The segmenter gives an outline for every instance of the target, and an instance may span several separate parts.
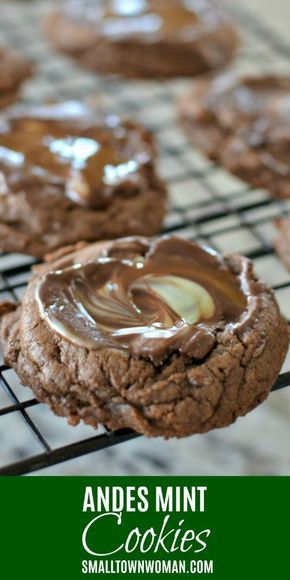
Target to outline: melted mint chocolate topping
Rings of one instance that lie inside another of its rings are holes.
[[[149,245],[146,240],[135,238],[113,242],[107,250],[84,263],[75,263],[64,269],[47,273],[39,279],[37,290],[37,299],[41,314],[53,330],[76,345],[92,349],[111,347],[127,350],[132,354],[148,357],[155,362],[161,362],[169,354],[176,351],[198,359],[204,358],[214,345],[216,338],[216,331],[228,324],[234,325],[240,320],[247,307],[247,284],[229,268],[225,260],[207,248],[175,237],[166,237]]]
[[[99,120],[85,108],[75,103],[65,103],[60,105],[24,108],[9,117],[0,118],[0,171],[10,180],[11,166],[17,175],[42,175],[50,182],[63,184],[66,196],[76,203],[93,208],[103,207],[109,204],[111,196],[122,187],[127,194],[134,193],[142,178],[142,168],[151,161],[152,149],[133,124],[123,123],[117,116],[109,116],[103,121]],[[13,184],[8,189],[13,190]]]

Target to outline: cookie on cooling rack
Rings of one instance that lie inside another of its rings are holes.
[[[179,76],[192,76],[222,67],[234,56],[238,43],[238,37],[234,26],[223,12],[215,3],[197,0],[141,0],[129,1],[102,0],[97,3],[93,0],[67,0],[61,8],[47,17],[44,26],[48,37],[57,49],[74,57],[83,65],[103,74],[117,74],[131,77],[156,78]]]
[[[3,304],[2,309],[1,336],[6,362],[16,370],[23,384],[31,387],[39,401],[48,403],[56,414],[67,417],[72,425],[82,420],[96,428],[100,422],[113,429],[130,428],[149,436],[180,437],[226,426],[255,407],[266,398],[279,372],[288,348],[287,325],[280,313],[272,291],[255,277],[251,261],[239,255],[220,256],[209,248],[175,237],[166,236],[156,241],[135,237],[93,244],[70,253],[60,252],[46,264],[38,267],[33,280],[29,284],[21,305]]]
[[[102,119],[79,103],[69,103],[47,106],[15,107],[0,117],[0,250],[7,252],[20,252],[39,257],[62,246],[80,241],[95,241],[101,239],[110,239],[126,235],[154,235],[160,230],[166,209],[166,193],[164,184],[156,174],[154,166],[156,154],[152,136],[145,129],[131,121],[121,121],[115,114]]]
[[[26,79],[32,75],[33,69],[32,64],[12,50],[1,45],[0,48],[0,110],[12,104],[17,99],[20,86]]]
[[[287,269],[290,271],[290,215],[287,218],[276,221],[276,225],[278,230],[278,235],[275,241],[275,247],[277,252]]]
[[[180,100],[180,113],[183,125],[195,145],[213,159],[221,163],[227,169],[253,186],[265,188],[275,197],[290,198],[290,77],[269,75],[240,77],[232,73],[226,73],[212,80],[197,81],[192,90]]]

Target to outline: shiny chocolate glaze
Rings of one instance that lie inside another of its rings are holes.
[[[223,329],[227,325],[231,328],[238,324],[244,324],[247,316],[248,297],[250,293],[246,270],[239,275],[235,274],[223,258],[208,248],[174,237],[165,237],[150,244],[146,239],[130,238],[110,243],[95,258],[71,264],[64,269],[46,273],[38,280],[36,296],[41,315],[53,330],[76,345],[90,349],[113,347],[126,350],[135,355],[147,357],[158,364],[173,352],[179,352],[197,359],[203,359],[215,344],[217,331]]]
[[[194,41],[202,30],[210,30],[215,27],[218,21],[225,18],[206,0],[102,0],[97,3],[93,0],[85,0],[81,2],[77,0],[66,0],[66,8],[69,16],[76,21],[87,23],[91,28],[95,27],[98,34],[106,38],[115,39],[124,39],[132,37],[142,37],[142,41],[151,42],[163,37],[176,38],[180,41]]]
[[[143,138],[142,134],[133,123],[127,122],[123,123],[117,116],[112,115],[101,121],[85,107],[78,103],[70,102],[63,104],[38,107],[14,108],[8,116],[0,117],[0,170],[3,176],[1,182],[2,194],[5,193],[5,180],[10,181],[6,191],[13,191],[17,177],[33,175],[43,177],[49,182],[64,184],[65,195],[76,203],[93,208],[104,207],[110,203],[110,197],[122,187],[128,195],[133,194],[143,178],[142,170],[152,159],[152,143]],[[11,169],[13,169],[13,174],[11,179]]]

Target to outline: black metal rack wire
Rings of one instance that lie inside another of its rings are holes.
[[[45,3],[39,1],[27,3],[2,2],[1,6],[0,37],[8,40],[16,49],[28,53],[38,61],[39,75],[27,96],[27,100],[46,100],[52,97],[60,99],[95,99],[96,94],[105,96],[105,104],[111,110],[136,117],[153,129],[159,138],[163,171],[172,191],[172,208],[163,231],[177,233],[186,237],[205,241],[218,250],[231,248],[226,246],[233,240],[232,236],[239,240],[237,249],[250,257],[257,267],[263,262],[280,265],[273,251],[271,231],[273,219],[286,213],[290,204],[272,199],[264,192],[253,190],[243,183],[236,180],[194,152],[187,140],[174,125],[174,104],[176,96],[183,88],[184,83],[136,83],[96,77],[79,70],[73,63],[48,51],[39,31],[38,24]],[[33,419],[31,411],[40,404],[32,397],[24,400],[16,393],[12,371],[3,363],[0,367],[0,428],[3,418],[19,415],[36,440],[39,450],[15,463],[8,462],[0,468],[0,475],[16,475],[25,474],[130,440],[139,435],[129,430],[113,432],[103,426],[89,437],[69,444],[51,446],[41,428]],[[290,54],[290,43],[278,37],[244,8],[237,5],[231,8],[237,21],[248,38],[237,65],[249,62],[259,68],[284,63],[286,67]],[[26,286],[33,260],[26,257],[14,255],[0,255],[0,300],[4,298],[17,301]],[[290,277],[280,271],[278,279],[271,282],[277,294],[290,291]],[[280,389],[290,385],[290,372],[284,372],[278,379],[272,390]],[[1,405],[1,391],[7,402]]]

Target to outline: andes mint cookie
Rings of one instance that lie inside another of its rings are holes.
[[[49,38],[57,49],[74,57],[83,65],[105,74],[109,73],[144,78],[149,77],[193,76],[224,66],[232,57],[237,47],[238,39],[234,26],[220,8],[214,3],[207,0],[102,0],[98,3],[93,0],[67,0],[61,7],[46,18],[45,29]]]
[[[197,82],[190,92],[181,99],[180,110],[182,122],[194,144],[210,157],[220,163],[231,172],[255,187],[267,188],[273,196],[283,198],[290,197],[290,77],[264,75],[264,76],[239,77],[230,72],[208,81],[204,80]]]
[[[27,60],[10,49],[1,45],[0,46],[0,109],[4,108],[12,104],[17,99],[19,90],[20,87],[25,80],[32,75],[33,69],[32,65]]]
[[[226,426],[255,407],[266,398],[279,372],[288,348],[287,324],[280,313],[272,291],[255,277],[251,262],[240,255],[222,257],[209,248],[174,237],[165,237],[155,242],[142,238],[130,238],[95,244],[61,256],[38,268],[20,305],[4,305],[1,326],[1,334],[6,363],[15,368],[23,384],[31,387],[39,401],[48,403],[55,413],[66,417],[73,425],[81,420],[95,427],[101,422],[113,429],[129,427],[148,436],[180,437]]]
[[[164,183],[157,177],[154,166],[156,155],[152,136],[145,129],[131,121],[122,121],[115,115],[102,119],[79,103],[72,102],[53,106],[17,107],[0,116],[0,250],[8,252],[22,252],[41,257],[47,252],[80,240],[92,241],[134,234],[153,235],[160,230],[166,209],[166,195]]]

